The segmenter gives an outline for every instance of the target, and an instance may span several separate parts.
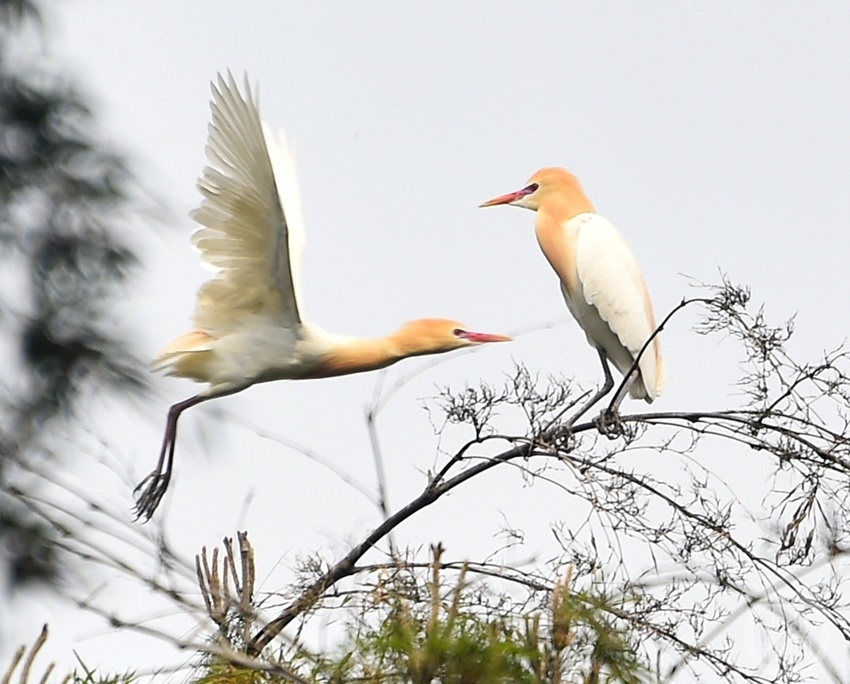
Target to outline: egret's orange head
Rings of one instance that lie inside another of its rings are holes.
[[[594,212],[594,207],[584,192],[576,176],[565,169],[558,167],[544,167],[531,176],[522,189],[496,197],[481,204],[480,207],[486,207],[505,204],[526,208],[536,211],[544,206],[557,207],[571,216],[587,212]]]
[[[441,353],[464,347],[493,342],[511,341],[511,337],[504,335],[471,331],[461,323],[450,319],[432,318],[414,320],[407,323],[393,336],[401,351],[410,356],[428,354]]]

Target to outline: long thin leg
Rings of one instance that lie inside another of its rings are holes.
[[[614,382],[607,359],[607,355],[601,347],[596,347],[604,373],[605,381],[603,385],[578,412],[574,414],[566,423],[564,427],[568,429],[595,404],[613,389]]]
[[[607,408],[608,413],[617,413],[620,405],[633,384],[638,378],[640,374],[640,369],[637,367],[632,370],[627,379],[623,382],[621,387],[615,395]]]
[[[198,395],[172,405],[169,410],[164,437],[157,465],[135,488],[136,504],[134,508],[137,520],[144,522],[148,521],[155,511],[164,495],[170,480],[173,464],[177,432],[177,424],[179,417],[183,411],[204,401],[206,397]]]
[[[632,385],[638,378],[640,374],[639,368],[635,366],[624,380],[616,393],[607,407],[602,410],[597,418],[593,421],[599,431],[603,434],[610,438],[614,438],[619,435],[623,434],[623,430],[619,414],[619,407]]]

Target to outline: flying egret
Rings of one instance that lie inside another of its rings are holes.
[[[173,375],[207,383],[205,390],[170,407],[157,467],[135,488],[137,517],[148,521],[162,499],[171,476],[179,417],[182,412],[207,400],[239,392],[256,383],[284,379],[322,378],[380,369],[408,357],[445,352],[477,344],[510,340],[508,336],[474,332],[456,321],[435,318],[410,321],[393,334],[377,339],[361,339],[330,334],[303,319],[299,283],[303,233],[294,159],[283,136],[277,141],[260,118],[258,104],[247,82],[242,96],[231,74],[212,85],[211,121],[206,149],[209,163],[197,185],[204,199],[191,216],[201,225],[191,238],[205,261],[219,272],[198,293],[194,317],[195,329],[172,342],[153,364]]]
[[[536,236],[544,255],[557,274],[568,309],[585,332],[588,343],[598,351],[606,382],[573,419],[571,423],[611,390],[614,384],[608,363],[609,359],[624,376],[629,374],[636,358],[657,327],[649,292],[634,255],[619,231],[607,220],[599,216],[574,175],[562,168],[543,168],[534,174],[522,189],[483,202],[480,207],[508,204],[536,211]],[[605,416],[614,416],[627,390],[634,397],[651,402],[661,394],[665,385],[665,375],[659,340],[656,335],[609,406]]]

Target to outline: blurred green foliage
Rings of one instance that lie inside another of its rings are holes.
[[[608,596],[604,590],[578,591],[572,585],[572,568],[548,590],[535,583],[517,588],[517,595],[493,592],[486,582],[472,576],[466,565],[451,571],[451,579],[445,579],[440,545],[432,548],[433,560],[429,568],[399,560],[365,571],[356,588],[336,594],[342,601],[331,609],[334,623],[346,625],[339,643],[315,654],[296,641],[260,662],[269,669],[253,667],[246,654],[245,625],[255,619],[255,607],[244,611],[245,591],[216,582],[209,583],[212,597],[206,604],[220,631],[213,640],[219,652],[202,657],[194,680],[195,684],[284,684],[288,682],[320,684],[432,684],[564,684],[568,682],[638,684],[651,680],[648,664],[640,655],[640,639],[621,615],[628,598]],[[249,623],[248,633],[257,628]]]
[[[52,662],[46,665],[36,664],[40,652],[48,638],[48,626],[44,625],[40,633],[29,648],[22,646],[17,649],[5,671],[0,670],[0,683],[7,684],[15,679],[19,684],[44,684],[49,681],[57,681],[61,684],[130,684],[137,680],[133,673],[103,675],[88,667],[78,658],[81,668],[69,674],[62,675],[56,672],[56,665]]]
[[[15,477],[28,469],[60,457],[66,466],[75,457],[73,442],[63,441],[62,453],[44,447],[54,427],[79,415],[81,395],[97,389],[137,392],[144,388],[143,368],[125,342],[133,337],[119,327],[110,309],[137,260],[121,236],[132,178],[122,157],[99,141],[94,120],[79,91],[59,73],[54,73],[43,43],[42,17],[35,3],[25,0],[0,0],[0,270],[5,276],[0,282],[0,493],[0,562],[5,562],[11,587],[56,580],[60,566],[50,532],[31,516],[15,495],[16,487],[32,486],[32,478]]]
[[[573,592],[569,577],[557,583],[543,606],[520,613],[513,608],[497,609],[482,598],[481,588],[468,584],[466,570],[461,571],[453,586],[441,581],[438,553],[424,591],[409,592],[410,577],[400,586],[391,581],[375,590],[355,614],[355,622],[347,644],[336,657],[324,660],[315,681],[339,683],[357,681],[373,683],[426,684],[437,681],[446,684],[544,684],[613,682],[639,684],[648,670],[636,656],[636,645],[609,609],[609,598]],[[496,605],[513,606],[501,596]]]

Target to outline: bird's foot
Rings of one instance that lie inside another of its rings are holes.
[[[594,425],[600,433],[609,439],[613,440],[625,434],[624,426],[617,409],[605,408],[600,413],[593,421]]]
[[[559,422],[551,424],[542,431],[533,437],[532,444],[533,447],[539,447],[550,451],[562,458],[573,451],[576,445],[576,437],[573,431],[573,419],[565,422]]]
[[[137,485],[133,491],[136,498],[136,503],[134,507],[135,516],[135,520],[143,522],[147,522],[152,516],[162,499],[168,486],[169,478],[167,474],[163,474],[158,470],[154,470],[148,475]]]
[[[544,443],[559,449],[570,451],[574,440],[574,436],[571,424],[557,424],[544,431],[540,436],[540,440]]]

